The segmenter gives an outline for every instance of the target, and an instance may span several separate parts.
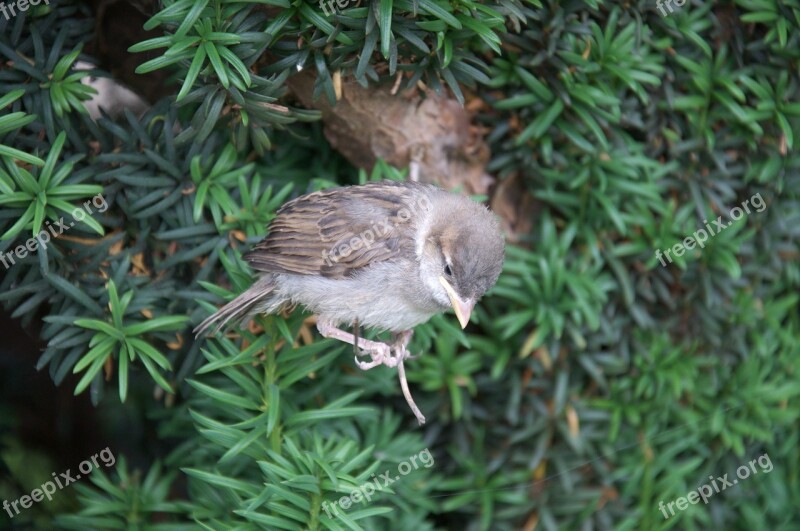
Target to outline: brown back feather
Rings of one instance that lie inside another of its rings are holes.
[[[407,182],[384,181],[321,191],[299,197],[285,204],[277,213],[269,228],[269,235],[244,256],[255,270],[272,273],[288,273],[306,275],[320,275],[327,278],[346,278],[367,265],[395,258],[407,250],[414,255],[414,228],[423,209],[419,199],[426,197],[430,190],[436,190],[433,186]],[[405,207],[411,211],[411,219],[401,218],[398,213]],[[349,244],[354,237],[362,243],[360,249],[353,249]],[[338,251],[342,245],[347,245],[351,252],[346,256]],[[374,242],[367,244],[368,236],[370,230],[374,235]]]

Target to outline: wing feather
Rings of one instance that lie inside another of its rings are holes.
[[[398,257],[405,251],[414,252],[414,233],[420,216],[430,202],[426,201],[429,191],[437,189],[429,185],[406,182],[382,181],[359,186],[345,187],[312,193],[290,201],[281,208],[270,225],[268,235],[244,257],[254,269],[265,272],[310,275],[320,275],[327,278],[347,278],[368,265]],[[351,247],[350,242],[355,238],[360,242],[360,248]],[[402,208],[407,208],[411,215],[400,215]],[[370,241],[369,234],[374,235],[374,241]],[[343,246],[351,251],[347,254]]]

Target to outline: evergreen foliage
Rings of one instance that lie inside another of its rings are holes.
[[[86,4],[53,0],[7,20],[0,17],[0,248],[7,254],[99,193],[108,205],[4,270],[0,284],[0,303],[45,345],[36,365],[60,385],[70,373],[80,375],[74,392],[113,412],[138,407],[173,450],[140,472],[120,457],[114,470],[96,471],[62,496],[77,496],[77,508],[60,511],[54,522],[68,529],[792,529],[800,519],[799,250],[800,1],[687,2],[664,17],[654,1],[366,0],[328,15],[305,0],[163,0],[145,27],[163,33],[132,46],[130,54],[157,51],[137,72],[169,71],[174,92],[142,114],[92,120],[83,103],[93,95],[83,78],[110,76],[101,69],[76,70],[92,40],[93,15]],[[393,369],[356,370],[350,347],[317,337],[302,312],[259,318],[248,330],[196,342],[190,328],[249,285],[253,277],[241,259],[285,201],[304,192],[374,179],[403,179],[406,172],[379,162],[371,173],[359,172],[330,148],[315,111],[301,108],[286,97],[286,79],[302,68],[316,71],[315,95],[335,103],[337,75],[371,86],[402,76],[402,89],[423,85],[475,105],[493,154],[488,170],[500,180],[519,181],[535,207],[515,214],[532,228],[508,246],[503,276],[475,311],[475,322],[463,333],[449,314],[418,327],[409,350],[425,354],[405,366],[417,401],[430,422],[420,429],[405,406]],[[668,503],[766,453],[775,466],[665,520],[658,502]],[[436,464],[412,471],[366,502],[329,516],[324,507],[428,448]],[[726,229],[662,267],[655,251],[669,249],[721,215]],[[735,221],[729,211],[758,194],[766,206]],[[32,520],[41,506],[16,518]]]

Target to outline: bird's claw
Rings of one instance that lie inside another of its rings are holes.
[[[362,356],[368,355],[371,356],[371,361],[363,362],[359,360],[357,356],[354,357],[355,362],[358,367],[363,370],[368,370],[380,365],[385,365],[389,367],[397,367],[401,388],[406,399],[420,426],[425,424],[426,419],[414,402],[407,384],[403,362],[407,359],[414,359],[419,356],[411,356],[406,347],[410,334],[391,346],[384,343],[380,343],[371,348],[361,350],[358,354]]]
[[[361,370],[368,370],[380,365],[385,365],[388,367],[392,368],[397,366],[400,358],[392,356],[391,349],[388,345],[383,344],[374,349],[366,350],[361,352],[361,355],[370,355],[373,361],[365,362],[359,361],[356,357],[355,362]]]
[[[403,343],[389,345],[380,343],[376,348],[363,349],[359,349],[358,356],[370,356],[372,360],[367,362],[361,361],[356,356],[355,361],[356,365],[363,370],[368,370],[380,365],[384,365],[391,368],[397,367],[400,362],[407,360],[416,360],[420,355],[411,355]]]
[[[382,365],[392,368],[396,367],[403,361],[416,359],[420,356],[412,356],[406,348],[414,332],[409,330],[395,334],[395,340],[391,344],[370,342],[370,346],[366,348],[357,349],[357,356],[370,356],[372,361],[362,362],[356,356],[355,363],[363,370],[368,370],[377,366]]]
[[[355,364],[362,370],[368,370],[373,368],[383,363],[383,359],[377,359],[373,358],[373,361],[367,362],[363,362],[355,358]]]
[[[402,350],[402,359],[405,360],[415,360],[419,358],[420,357],[419,353],[418,355],[411,355],[411,353],[404,348]]]

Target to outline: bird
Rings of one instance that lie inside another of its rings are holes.
[[[407,349],[414,327],[451,308],[462,328],[466,328],[476,302],[496,283],[503,266],[505,243],[499,221],[487,207],[461,194],[446,191],[428,183],[385,180],[322,190],[297,197],[283,205],[269,225],[267,236],[242,257],[260,277],[245,291],[199,324],[194,330],[197,338],[213,327],[213,335],[234,323],[242,324],[255,314],[274,314],[300,304],[317,317],[317,329],[322,336],[352,344],[358,356],[369,356],[370,361],[355,361],[363,371],[381,365],[397,367],[402,391],[420,426],[426,419],[414,402],[405,377],[403,361],[412,357]],[[359,337],[359,327],[393,334],[389,343]],[[352,326],[355,334],[343,330],[341,326]]]

